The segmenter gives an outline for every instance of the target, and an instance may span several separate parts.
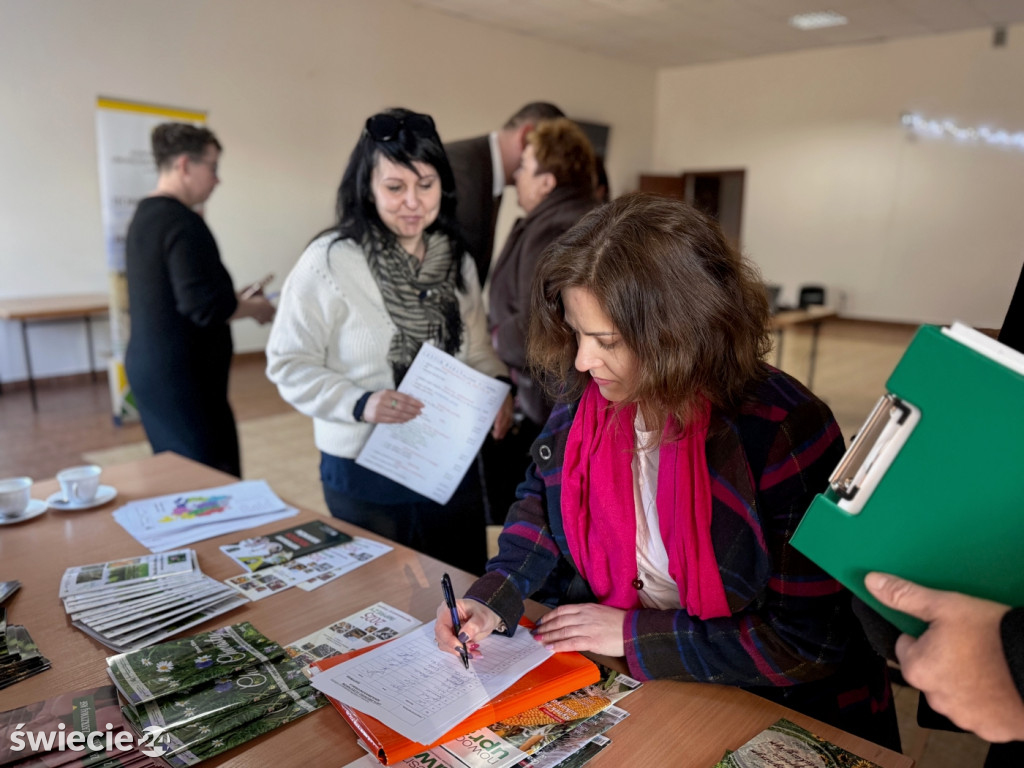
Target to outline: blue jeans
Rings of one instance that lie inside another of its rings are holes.
[[[482,492],[475,461],[470,467],[448,504],[441,505],[357,465],[351,460],[322,453],[321,472],[325,501],[332,516],[363,528],[473,574],[481,574],[486,560],[485,524]]]

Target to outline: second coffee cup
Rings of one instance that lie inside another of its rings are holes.
[[[100,484],[101,467],[96,465],[84,465],[64,469],[57,474],[57,479],[60,484],[65,503],[74,504],[85,504],[94,500],[98,491]]]

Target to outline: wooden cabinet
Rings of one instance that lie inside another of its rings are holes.
[[[740,170],[684,172],[678,175],[664,175],[642,174],[639,178],[639,191],[685,200],[717,220],[726,236],[739,248],[741,241],[742,208],[745,171]]]

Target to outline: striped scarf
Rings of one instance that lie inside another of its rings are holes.
[[[452,255],[448,237],[440,233],[425,235],[426,253],[422,263],[402,248],[395,240],[371,229],[363,245],[371,272],[381,292],[386,309],[398,330],[392,338],[386,359],[394,372],[395,387],[399,385],[423,343],[431,342],[449,354],[455,354],[462,345],[463,324],[456,295],[456,281],[459,265]]]

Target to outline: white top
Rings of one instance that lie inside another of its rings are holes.
[[[643,589],[637,593],[643,607],[662,609],[677,609],[681,607],[678,586],[669,573],[669,559],[660,531],[657,504],[657,489],[659,458],[659,431],[645,431],[643,418],[638,408],[634,426],[637,448],[633,460],[634,494],[636,513],[636,550],[638,577],[643,583]]]
[[[314,420],[315,444],[321,451],[343,458],[355,458],[374,425],[354,420],[353,407],[366,392],[395,388],[392,369],[386,358],[395,328],[360,246],[348,239],[327,246],[336,236],[327,233],[308,246],[285,281],[266,350],[268,378],[276,384],[283,399]],[[467,255],[461,262],[466,291],[456,291],[463,323],[463,344],[454,357],[488,376],[509,375],[506,367],[497,357],[490,343],[475,264]]]
[[[489,133],[489,139],[492,167],[492,196],[498,198],[502,196],[506,185],[505,173],[503,164],[497,130]]]

